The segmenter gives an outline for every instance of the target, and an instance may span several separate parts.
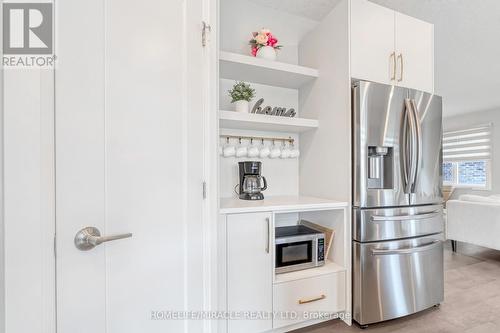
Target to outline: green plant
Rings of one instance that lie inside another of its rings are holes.
[[[250,85],[242,81],[235,83],[231,90],[228,91],[232,99],[231,103],[242,100],[249,101],[255,96],[255,90],[250,87]]]

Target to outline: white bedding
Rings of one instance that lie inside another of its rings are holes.
[[[489,197],[481,197],[486,199],[471,198],[470,195],[460,197],[460,200],[449,200],[447,203],[447,238],[453,240],[465,242],[493,249],[500,250],[500,201],[499,197],[495,198]]]

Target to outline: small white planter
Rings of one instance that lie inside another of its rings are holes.
[[[236,110],[236,112],[240,112],[247,113],[249,112],[249,102],[245,100],[240,100],[235,102],[234,102]]]
[[[269,60],[276,60],[276,51],[273,47],[269,46],[263,46],[265,47],[261,47],[257,52],[257,57]]]

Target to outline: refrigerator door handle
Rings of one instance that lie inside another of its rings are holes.
[[[428,244],[421,246],[399,249],[372,249],[372,255],[393,255],[408,254],[412,254],[420,252],[427,251],[432,249],[438,245],[441,244],[441,240],[436,240]]]
[[[413,115],[415,128],[414,127],[415,135],[415,152],[416,158],[412,166],[414,169],[414,176],[411,181],[412,182],[411,189],[411,193],[415,193],[415,190],[418,178],[420,167],[421,169],[422,152],[422,148],[421,121],[419,117],[418,110],[415,99],[411,99],[410,103]]]
[[[404,193],[411,193],[416,170],[416,150],[417,142],[414,113],[413,114],[411,100],[407,98],[405,100],[405,111],[403,123],[402,142],[401,146],[402,150],[401,154],[404,183]]]
[[[408,107],[405,100],[405,108],[403,116],[401,136],[400,149],[401,150],[400,155],[400,162],[402,177],[403,185],[403,189],[404,193],[408,193],[408,185],[409,181],[408,174],[408,128]]]
[[[425,213],[421,214],[409,215],[399,215],[391,216],[373,215],[371,216],[371,220],[372,222],[383,221],[397,221],[416,220],[420,220],[429,219],[440,216],[442,212],[438,211],[434,211],[434,212]]]

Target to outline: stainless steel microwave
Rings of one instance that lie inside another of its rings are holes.
[[[282,273],[316,267],[324,265],[325,261],[325,237],[324,233],[302,225],[293,225],[295,226],[277,227],[275,231],[275,273]]]

